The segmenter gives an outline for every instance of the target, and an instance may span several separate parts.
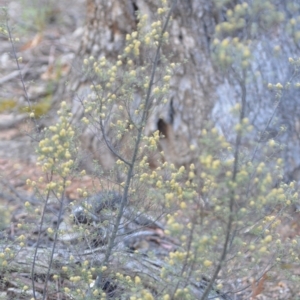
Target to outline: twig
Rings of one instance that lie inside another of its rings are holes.
[[[268,120],[264,130],[263,131],[259,141],[258,141],[252,157],[251,161],[252,163],[255,157],[259,147],[259,143],[261,142],[262,138],[265,134],[276,113],[280,103],[283,96],[282,94],[279,100],[278,100],[270,117]],[[297,74],[295,71],[292,75],[290,80],[289,80],[291,83],[296,76]]]
[[[201,300],[206,300],[220,271],[225,260],[230,242],[231,238],[233,220],[235,191],[233,188],[231,192],[229,204],[229,217],[226,229],[226,235],[224,244],[222,252],[216,268],[201,298]],[[232,177],[232,182],[236,182],[236,177],[238,172],[239,154],[241,143],[242,136],[242,132],[239,130],[237,133],[235,145],[234,162],[233,172]],[[239,123],[241,124],[244,117],[245,111],[246,100],[245,71],[243,73],[243,81],[239,79],[239,83],[242,91],[242,106],[240,114]]]
[[[45,280],[44,288],[43,293],[43,300],[46,299],[47,299],[46,292],[51,269],[53,261],[54,254],[58,237],[58,234],[59,228],[63,213],[64,201],[65,195],[64,197],[65,189],[65,180],[64,178],[62,197],[61,195],[60,204],[58,218],[55,230],[55,232],[53,244],[50,256],[50,260],[48,269],[47,274]]]
[[[34,112],[26,89],[23,76],[22,71],[20,67],[19,61],[16,53],[15,44],[14,44],[10,28],[8,23],[8,19],[6,16],[6,27],[8,34],[9,39],[11,44],[13,56],[15,60],[17,65],[17,69],[19,73],[21,84],[22,82],[22,87],[24,92],[25,98],[27,102],[30,112]],[[36,129],[37,132],[38,130],[38,125],[35,117],[32,118]]]
[[[16,70],[7,75],[0,78],[0,85],[1,85],[17,77],[18,75],[19,77],[20,71],[18,70]],[[23,75],[27,74],[28,70],[29,72],[29,67],[25,67],[23,70]]]
[[[192,222],[192,227],[190,231],[190,233],[188,239],[188,245],[186,253],[184,262],[180,273],[179,278],[182,278],[183,275],[186,270],[190,256],[192,245],[193,237],[196,225],[196,221]],[[174,299],[174,297],[178,288],[180,284],[180,280],[178,280],[178,281],[172,295],[171,299]]]
[[[171,17],[171,15],[177,3],[177,0],[174,0],[168,14],[162,30],[158,46],[156,52],[150,78],[149,84],[145,101],[145,107],[142,116],[141,125],[138,129],[138,133],[131,162],[127,175],[125,186],[120,206],[114,227],[112,234],[109,240],[104,260],[103,265],[107,265],[112,252],[117,234],[127,201],[129,190],[130,185],[132,178],[135,164],[142,136],[143,127],[147,119],[148,114],[148,110],[150,106],[150,101],[152,88],[157,67],[159,59],[160,50],[162,45],[162,37],[166,30]],[[97,277],[95,284],[95,287],[99,287],[101,284],[101,273]]]
[[[50,194],[50,191],[48,191],[46,197],[46,199],[42,214],[40,223],[38,236],[36,246],[34,250],[31,272],[32,287],[33,295],[34,299],[36,299],[35,290],[35,267],[37,258],[37,254],[39,246],[39,243],[41,238],[42,228],[44,221],[46,209],[48,202]]]

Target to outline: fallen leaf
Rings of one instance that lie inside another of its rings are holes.
[[[41,33],[37,33],[34,37],[33,39],[26,43],[21,47],[21,51],[23,51],[34,48],[41,43],[43,36]]]
[[[260,294],[261,294],[264,289],[264,283],[267,278],[267,273],[265,272],[256,285],[254,281],[252,284],[252,299],[254,299]]]

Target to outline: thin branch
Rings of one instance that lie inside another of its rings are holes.
[[[274,117],[276,112],[277,112],[277,109],[279,106],[283,97],[283,95],[282,94],[279,100],[278,100],[270,117],[268,120],[264,130],[263,131],[259,141],[258,141],[252,157],[251,160],[252,163],[254,159],[258,150],[259,146],[259,144],[261,141],[266,132]],[[294,72],[291,77],[290,81],[292,82],[293,80],[296,76],[296,72]]]
[[[162,44],[163,39],[162,37],[166,30],[171,17],[172,12],[176,5],[177,1],[178,0],[174,0],[171,7],[169,11],[164,25],[161,34],[154,61],[152,68],[149,84],[145,101],[145,106],[142,117],[141,124],[140,128],[138,128],[138,133],[130,166],[128,171],[124,190],[120,206],[114,227],[112,234],[109,240],[103,264],[106,266],[112,253],[112,252],[117,234],[127,201],[129,190],[130,184],[131,182],[140,144],[142,137],[143,127],[147,119],[148,114],[148,110],[150,106],[150,99],[155,75],[159,59],[159,55]],[[97,277],[95,287],[99,287],[101,283],[101,273]]]
[[[52,266],[54,254],[58,237],[58,234],[60,223],[62,219],[64,204],[65,195],[64,197],[65,189],[65,180],[64,178],[62,197],[61,195],[60,204],[58,218],[55,230],[55,232],[53,244],[50,256],[49,266],[47,272],[46,276],[45,281],[43,292],[43,300],[46,299],[47,299],[47,295],[46,290],[47,292],[47,286],[50,275],[50,273]]]
[[[19,61],[16,53],[15,44],[14,45],[12,34],[8,23],[8,19],[6,16],[6,27],[8,34],[9,39],[11,44],[13,56],[15,60],[17,65],[17,69],[19,73],[20,79],[24,93],[30,112],[34,112],[28,95],[27,90],[25,85],[23,76],[22,71],[20,67]],[[34,116],[33,120],[36,130],[37,132],[38,130],[38,125],[35,117]]]
[[[106,145],[112,153],[114,155],[120,160],[128,166],[130,167],[130,162],[129,162],[120,155],[114,148],[110,143],[107,136],[105,130],[105,126],[102,124],[104,123],[102,117],[101,118],[102,106],[102,102],[100,102],[100,107],[99,122],[95,122],[99,124],[101,131],[102,135]],[[97,89],[95,84],[93,81],[93,86],[95,91],[97,91]],[[97,95],[100,99],[102,97],[97,93]]]
[[[18,76],[19,76],[20,71],[18,70],[16,70],[7,75],[0,78],[0,85],[2,85],[8,81],[9,81],[17,77]],[[28,73],[29,69],[29,68],[27,65],[23,70],[23,74],[24,74]]]
[[[117,152],[111,145],[110,142],[109,142],[105,132],[105,128],[104,128],[101,116],[99,116],[100,119],[98,123],[99,123],[104,140],[106,144],[106,145],[113,154],[119,159],[123,162],[130,167],[131,165],[131,163],[126,160],[120,155]]]
[[[253,162],[258,151],[260,143],[262,138],[265,134],[266,133],[269,126],[274,118],[275,115],[283,97],[283,95],[282,94],[280,98],[277,102],[270,117],[269,118],[265,127],[263,131],[260,139],[257,143],[253,153],[252,157],[250,161]],[[249,181],[247,190],[246,194],[248,198],[248,196],[251,188],[250,186],[250,183],[254,177],[256,173],[256,171],[254,170],[249,178]],[[294,72],[291,77],[289,81],[292,82],[296,76],[298,72]]]
[[[184,262],[180,273],[179,278],[182,278],[184,273],[186,271],[188,264],[188,260],[190,259],[190,255],[192,246],[193,237],[196,225],[195,219],[192,223],[192,227],[190,231],[190,233],[188,239],[188,245],[186,253]],[[178,280],[175,288],[172,295],[171,299],[174,299],[174,297],[178,288],[179,288],[180,282],[180,280]],[[197,211],[194,212],[197,213]],[[187,279],[186,281],[188,281]]]
[[[45,205],[44,205],[40,223],[38,236],[36,245],[34,251],[32,264],[31,273],[32,286],[33,298],[36,299],[35,288],[35,267],[37,259],[37,253],[39,248],[39,244],[41,237],[42,229],[44,222],[46,209],[48,202],[50,194],[50,191],[48,191],[46,197]]]
[[[226,235],[224,243],[222,252],[220,257],[216,268],[210,281],[205,290],[200,300],[206,300],[222,267],[226,257],[228,250],[231,238],[234,215],[235,190],[233,188],[230,193],[229,208],[229,217],[226,229]],[[233,172],[232,177],[232,182],[236,182],[236,177],[238,172],[239,156],[240,149],[242,137],[242,131],[239,130],[237,133],[235,145],[234,162]],[[243,75],[243,80],[239,79],[239,83],[242,91],[242,104],[239,121],[241,125],[245,114],[246,96],[245,75],[246,75],[244,70]]]

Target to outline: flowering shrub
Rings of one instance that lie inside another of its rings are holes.
[[[150,169],[149,158],[158,152],[161,134],[158,130],[149,135],[145,135],[145,127],[154,107],[167,102],[172,74],[178,65],[169,62],[169,57],[161,52],[161,46],[168,42],[168,26],[175,3],[169,8],[166,1],[162,0],[155,23],[147,24],[147,15],[139,15],[137,30],[126,36],[126,46],[114,65],[106,57],[84,59],[85,75],[91,80],[90,93],[80,103],[84,115],[79,124],[72,124],[72,109],[63,101],[58,112],[58,122],[42,131],[36,151],[38,155],[37,164],[44,174],[36,181],[28,178],[26,183],[40,200],[37,208],[28,201],[24,204],[29,215],[38,215],[38,220],[30,224],[19,224],[18,229],[23,230],[14,244],[7,242],[0,252],[0,270],[7,278],[16,268],[13,264],[26,247],[30,271],[26,273],[29,281],[19,283],[22,295],[45,299],[52,293],[59,293],[63,299],[202,299],[215,298],[230,299],[230,295],[243,291],[245,297],[254,297],[261,292],[252,286],[263,284],[267,275],[282,272],[283,266],[298,263],[297,238],[283,239],[278,230],[290,211],[290,207],[298,201],[296,182],[283,183],[283,162],[279,155],[281,144],[270,138],[261,148],[253,138],[253,127],[245,113],[247,72],[251,57],[251,43],[226,36],[245,27],[245,18],[249,11],[249,4],[236,5],[234,10],[227,10],[228,21],[218,24],[213,42],[213,59],[223,71],[232,73],[240,78],[241,101],[230,110],[235,124],[228,140],[212,125],[202,130],[198,149],[194,144],[190,148],[197,159],[188,166],[178,166],[158,159],[158,167]],[[75,178],[82,178],[87,173],[81,169],[80,133],[87,130],[91,130],[108,150],[115,163],[113,170],[107,171],[95,162],[94,176],[100,181],[102,190],[82,188],[76,190],[82,200],[70,202],[67,196],[67,189]],[[29,248],[29,237],[23,234],[31,225],[38,226],[38,236]],[[268,88],[275,92],[275,98],[279,100],[287,85],[269,83]],[[272,27],[282,16],[274,13],[270,18],[261,17],[261,21]],[[290,63],[297,69],[300,61],[290,58]],[[35,112],[29,107],[29,118],[35,119]],[[55,221],[51,223],[49,215],[54,213]],[[147,57],[142,57],[141,53],[147,53]],[[161,247],[160,252],[153,245]]]

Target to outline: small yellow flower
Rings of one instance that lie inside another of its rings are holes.
[[[272,237],[273,236],[270,235],[266,236],[264,240],[266,243],[270,243],[272,241]]]
[[[205,267],[209,267],[213,264],[212,261],[208,260],[205,260],[203,263],[203,264]]]
[[[183,209],[185,209],[187,206],[185,202],[181,202],[180,204],[180,208]]]
[[[135,284],[140,284],[141,282],[141,281],[140,277],[136,276],[135,279]]]
[[[157,12],[159,15],[164,13],[164,9],[162,8],[158,8]]]

